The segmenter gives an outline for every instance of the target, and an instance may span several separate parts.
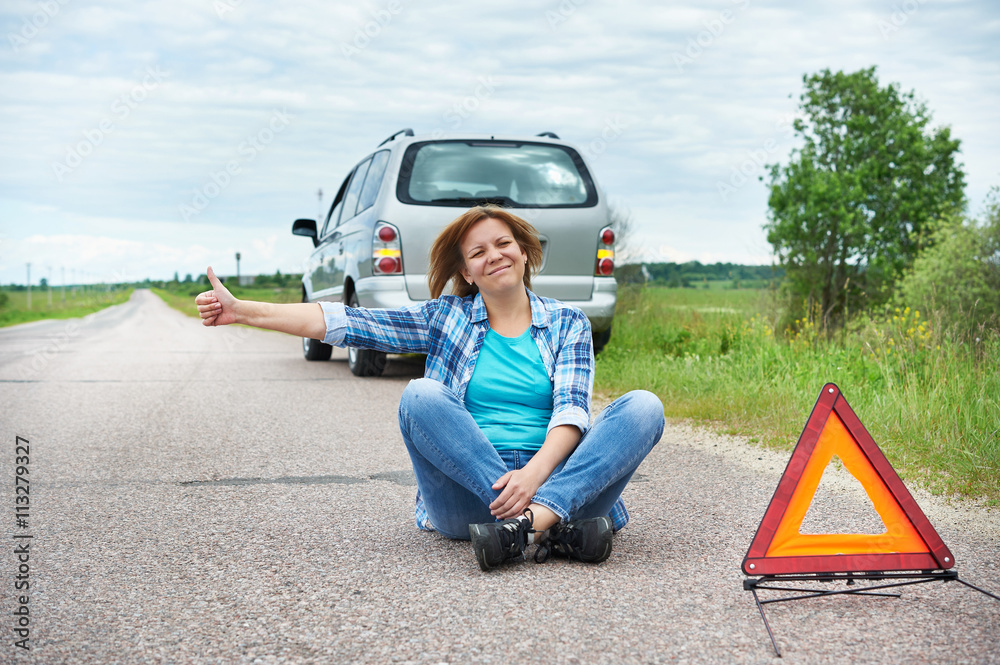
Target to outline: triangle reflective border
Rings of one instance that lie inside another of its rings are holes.
[[[829,383],[824,386],[796,446],[742,564],[742,571],[748,575],[779,575],[794,574],[945,570],[955,567],[954,558],[835,384]],[[801,534],[800,529],[825,469],[835,455],[861,484],[886,527],[882,534]]]

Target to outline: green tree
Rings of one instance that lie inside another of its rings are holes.
[[[804,91],[799,99],[802,115],[793,125],[803,145],[792,152],[788,165],[770,164],[768,239],[787,274],[787,286],[797,302],[806,304],[806,315],[828,329],[841,324],[847,310],[888,301],[892,286],[932,238],[935,221],[964,207],[964,172],[956,160],[960,141],[951,137],[949,127],[929,129],[930,115],[925,105],[914,100],[914,92],[902,93],[896,83],[880,88],[874,67],[848,74],[826,70],[804,78]]]
[[[1000,317],[1000,190],[994,189],[986,208],[984,219],[980,223],[957,216],[948,217],[934,233],[933,243],[918,256],[912,268],[900,282],[898,292],[899,303],[936,312],[942,316],[946,323],[968,333],[983,323],[996,322]]]

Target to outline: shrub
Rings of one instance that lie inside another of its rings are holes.
[[[989,207],[986,221],[981,224],[958,217],[950,217],[933,233],[931,245],[918,256],[913,265],[899,285],[897,296],[898,302],[940,314],[946,326],[955,326],[959,331],[970,333],[979,327],[995,325],[1000,316],[1000,206],[995,203]]]

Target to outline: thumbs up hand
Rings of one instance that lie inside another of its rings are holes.
[[[301,337],[322,340],[328,332],[324,312],[319,303],[271,303],[236,299],[217,277],[211,267],[207,267],[207,275],[213,289],[199,294],[195,300],[203,325],[211,327],[227,325],[236,323],[290,334]]]
[[[217,326],[233,324],[237,322],[236,309],[238,301],[221,282],[215,274],[212,268],[208,267],[207,276],[213,288],[198,295],[195,300],[203,325],[208,326]]]

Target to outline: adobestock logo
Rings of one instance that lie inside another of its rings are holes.
[[[482,104],[494,95],[498,84],[492,76],[479,76],[477,85],[472,93],[453,103],[451,108],[442,113],[441,120],[453,131],[460,129],[467,119],[479,110]],[[440,139],[445,135],[447,130],[440,125],[429,133],[433,139]]]
[[[370,45],[372,41],[378,37],[384,29],[388,27],[395,17],[402,12],[403,6],[401,0],[391,0],[383,9],[372,10],[367,9],[370,19],[355,28],[353,39],[350,43],[342,43],[341,48],[342,54],[349,59],[359,54]]]
[[[479,109],[481,104],[493,96],[496,88],[496,83],[492,76],[480,77],[478,78],[479,84],[472,94],[455,103],[452,108],[445,112],[442,117],[452,129],[457,130],[473,113]],[[444,134],[440,129],[432,133],[433,138],[439,138]]]
[[[127,119],[136,108],[148,98],[150,92],[156,89],[169,74],[163,71],[158,66],[146,68],[146,75],[141,82],[135,86],[127,93],[116,98],[110,106],[110,115],[102,119],[95,128],[83,130],[83,140],[68,148],[62,161],[56,161],[52,163],[53,172],[59,182],[81,165],[86,158],[104,142],[106,136],[114,132],[116,128],[116,123]]]
[[[683,53],[675,52],[672,56],[678,72],[683,72],[685,66],[693,64],[697,59],[723,35],[727,27],[736,20],[736,14],[730,10],[719,11],[716,16],[703,22],[704,29],[689,39]],[[733,4],[737,6],[737,10],[745,10],[750,4],[750,0],[732,0]]]
[[[247,136],[237,147],[236,151],[240,158],[228,161],[222,169],[210,173],[208,178],[202,186],[194,189],[189,203],[179,203],[179,213],[184,221],[189,221],[208,207],[232,182],[234,177],[242,172],[242,166],[253,162],[262,151],[275,140],[276,136],[288,127],[294,117],[285,109],[274,111],[266,126],[255,134]]]
[[[69,345],[79,338],[81,327],[89,324],[92,319],[85,318],[81,320],[71,320],[63,326],[58,334],[49,336],[45,345],[41,348],[37,349],[30,354],[30,361],[20,364],[17,369],[19,381],[27,381],[32,379],[47,368],[61,353],[65,352]]]
[[[217,15],[221,19],[226,14],[233,11],[238,7],[243,4],[243,0],[217,0],[213,6]]]
[[[589,157],[594,158],[602,155],[607,151],[609,143],[612,143],[622,136],[629,126],[624,123],[620,117],[616,115],[613,119],[607,119],[599,136],[596,136],[584,145],[584,151]]]
[[[909,21],[910,17],[918,11],[920,7],[926,0],[906,0],[900,5],[892,5],[892,12],[887,20],[883,19],[879,19],[877,26],[882,36],[883,40],[888,40],[891,34],[896,32],[904,26]]]
[[[556,30],[558,26],[566,22],[577,10],[581,6],[589,0],[562,0],[555,10],[546,10],[545,15],[549,26],[550,32]]]
[[[8,33],[8,40],[15,53],[19,52],[22,47],[27,45],[29,41],[39,34],[60,11],[62,6],[67,4],[68,0],[46,0],[37,4],[38,10],[28,16],[22,17],[22,25],[17,32]]]
[[[768,169],[768,162],[774,153],[788,141],[793,138],[795,129],[795,117],[791,115],[779,117],[775,124],[775,135],[766,139],[760,147],[746,151],[746,158],[742,160],[740,164],[732,166],[727,180],[717,180],[716,185],[717,193],[723,202],[753,179],[762,175]]]

